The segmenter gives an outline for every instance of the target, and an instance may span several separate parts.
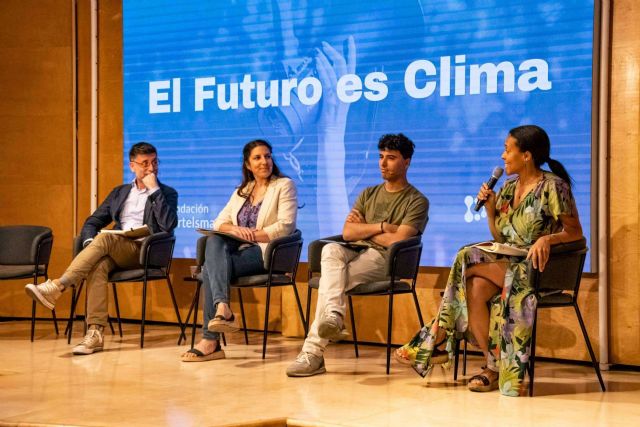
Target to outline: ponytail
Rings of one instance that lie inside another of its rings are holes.
[[[521,152],[530,152],[532,156],[536,168],[540,168],[542,164],[547,163],[553,173],[559,177],[571,187],[573,183],[573,181],[563,165],[558,161],[550,158],[550,140],[547,133],[541,127],[534,125],[524,125],[513,128],[509,132],[510,136],[516,139],[516,144]]]
[[[552,172],[559,177],[568,184],[571,189],[572,183],[573,185],[573,180],[568,173],[562,163],[554,159],[548,158],[546,162],[549,166]]]

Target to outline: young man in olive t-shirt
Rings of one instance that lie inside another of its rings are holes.
[[[428,219],[429,200],[407,181],[407,173],[415,147],[412,141],[401,133],[384,135],[379,141],[379,166],[384,183],[366,188],[359,196],[353,208],[347,217],[343,229],[343,239],[348,242],[360,242],[366,245],[364,249],[357,250],[335,243],[326,244],[323,248],[321,258],[321,274],[315,320],[311,326],[301,352],[287,370],[287,375],[293,377],[304,377],[325,373],[323,353],[329,341],[337,341],[347,335],[343,320],[346,313],[346,292],[362,283],[385,279],[387,248],[394,243],[423,233]]]

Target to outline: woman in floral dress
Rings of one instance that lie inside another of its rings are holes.
[[[499,388],[502,394],[518,397],[524,390],[524,380],[530,349],[533,321],[537,301],[527,276],[527,260],[531,260],[533,267],[543,271],[549,255],[551,245],[581,239],[582,231],[571,189],[571,179],[561,163],[550,158],[550,145],[548,134],[535,124],[513,128],[506,139],[502,156],[507,175],[511,175],[497,195],[484,184],[478,194],[478,200],[484,200],[491,234],[495,240],[529,250],[526,258],[488,253],[472,246],[463,247],[458,253],[452,266],[439,311],[434,320],[420,330],[410,342],[395,352],[396,359],[411,364],[419,374],[425,377],[434,364],[450,363],[457,339],[465,336],[481,348],[486,357],[486,364],[481,373],[471,378],[468,385],[471,391],[489,391]],[[550,167],[551,173],[540,168],[545,162]]]

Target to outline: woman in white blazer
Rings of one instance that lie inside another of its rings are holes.
[[[224,332],[232,332],[239,329],[237,321],[229,306],[230,296],[229,285],[234,278],[240,276],[265,273],[263,255],[269,242],[276,238],[291,234],[296,230],[297,200],[297,192],[293,181],[281,174],[272,157],[272,146],[264,140],[255,140],[246,144],[243,149],[242,181],[214,222],[214,230],[224,232],[257,244],[244,243],[231,237],[214,235],[207,238],[202,277],[205,292],[204,305],[203,338],[196,346],[182,355],[182,360],[186,362],[204,361],[225,358],[219,342],[219,333]]]

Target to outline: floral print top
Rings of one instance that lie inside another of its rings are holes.
[[[543,171],[543,177],[536,187],[523,197],[519,205],[514,210],[513,201],[518,178],[507,180],[497,195],[496,204],[496,213],[495,224],[498,231],[507,243],[522,247],[529,247],[541,236],[562,231],[562,224],[559,219],[559,215],[570,215],[577,216],[577,211],[570,187],[566,182],[556,175],[550,172]]]

